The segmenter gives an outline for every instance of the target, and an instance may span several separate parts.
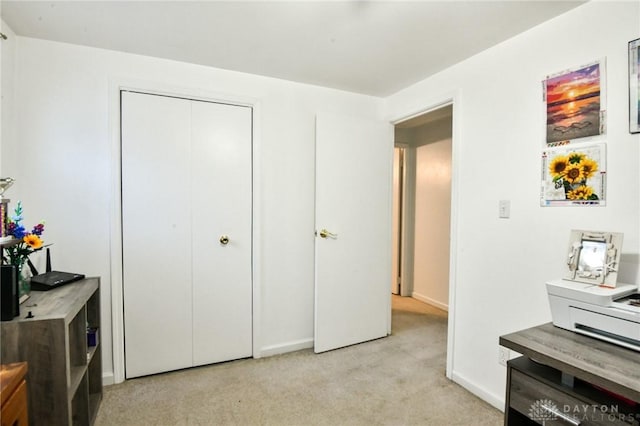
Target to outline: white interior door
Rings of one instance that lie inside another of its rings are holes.
[[[314,352],[321,352],[386,336],[390,329],[390,302],[389,279],[391,275],[391,199],[393,144],[393,130],[391,124],[330,115],[317,116],[316,127],[316,231],[315,334]]]
[[[252,356],[252,305],[251,246],[252,242],[251,225],[252,198],[251,193],[252,177],[251,156],[251,108],[204,102],[192,102],[192,174],[198,178],[192,180],[192,220],[194,232],[192,257],[193,267],[193,353],[194,366]],[[220,240],[225,237],[229,240],[226,244]]]
[[[125,351],[126,378],[250,356],[252,352],[251,305],[251,108],[128,92],[122,93],[122,197]],[[227,245],[220,242],[223,235],[229,239]]]
[[[126,373],[127,378],[188,367],[192,365],[192,348],[191,225],[184,209],[191,205],[190,176],[184,172],[188,167],[190,159],[190,137],[191,119],[190,105],[182,99],[122,92],[122,203],[125,345]]]

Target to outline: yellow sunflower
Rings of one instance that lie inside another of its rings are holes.
[[[557,178],[562,176],[564,174],[565,170],[569,164],[569,160],[567,156],[561,155],[557,155],[559,156],[554,157],[551,162],[549,166],[549,171],[553,178]]]
[[[29,234],[23,238],[23,242],[33,249],[38,249],[42,247],[43,243],[42,241],[37,235]]]
[[[580,163],[576,164],[568,164],[564,172],[563,177],[566,181],[572,184],[584,180],[583,170]]]
[[[568,192],[566,197],[571,200],[588,200],[593,193],[593,189],[588,186],[582,185],[577,188]]]
[[[588,157],[584,157],[586,158],[583,158],[580,164],[581,166],[583,175],[585,179],[589,179],[589,178],[593,177],[598,170],[598,163],[590,158]]]

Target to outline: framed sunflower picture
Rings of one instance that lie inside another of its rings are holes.
[[[606,199],[606,149],[604,143],[578,146],[574,145],[567,145],[560,147],[550,148],[542,152],[542,179],[541,206],[566,206],[570,205],[587,206],[604,206]]]

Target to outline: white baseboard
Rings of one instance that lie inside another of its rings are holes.
[[[266,357],[286,353],[304,349],[313,348],[314,344],[314,339],[312,338],[289,342],[281,344],[264,347],[260,350],[260,357]]]
[[[115,384],[114,383],[114,376],[113,372],[103,372],[102,378],[102,382],[103,386],[107,386]]]
[[[254,358],[266,357],[286,353],[304,349],[313,348],[314,344],[314,338],[310,338],[297,341],[289,342],[283,344],[268,346],[261,349],[259,353],[260,354]],[[113,385],[115,382],[113,372],[103,372],[102,378],[103,386]]]
[[[491,393],[485,389],[476,385],[454,371],[452,375],[452,380],[483,400],[499,410],[504,412],[505,401],[503,396],[497,396]]]
[[[412,292],[411,297],[412,297],[420,301],[428,304],[433,306],[437,308],[448,312],[448,305],[428,297],[415,292]]]

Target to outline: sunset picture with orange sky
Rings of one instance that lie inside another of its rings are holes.
[[[600,134],[600,110],[601,103],[600,62],[550,78],[545,81],[546,89],[547,124],[546,139],[547,143],[577,139]]]

